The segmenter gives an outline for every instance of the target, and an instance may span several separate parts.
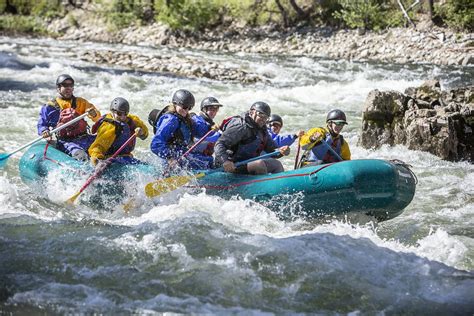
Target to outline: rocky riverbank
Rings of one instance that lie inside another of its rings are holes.
[[[369,93],[364,106],[362,132],[358,143],[365,148],[377,148],[384,144],[401,144],[406,146],[410,149],[426,151],[447,160],[453,161],[466,160],[474,163],[474,86],[460,88],[448,90],[442,90],[439,80],[429,80],[419,87],[406,89],[405,93],[394,91],[381,91],[375,90]]]
[[[72,27],[65,19],[53,21],[48,27],[50,32],[60,32],[64,34],[59,39],[85,41],[92,41],[151,46],[165,46],[173,49],[182,47],[231,53],[243,52],[247,53],[280,54],[320,58],[343,59],[354,61],[373,61],[389,63],[419,63],[456,66],[461,67],[474,66],[474,35],[470,33],[461,34],[425,23],[418,24],[416,28],[396,28],[381,32],[361,32],[357,30],[333,30],[329,28],[314,28],[308,27],[278,32],[272,25],[256,29],[237,27],[222,28],[206,33],[188,33],[173,31],[166,26],[159,24],[137,27],[131,27],[111,33],[99,19],[91,21],[78,16],[75,20],[84,22]],[[113,64],[140,70],[161,72],[190,77],[202,77],[220,80],[227,80],[248,83],[268,80],[259,74],[246,72],[240,69],[225,68],[197,57],[160,56],[147,54],[104,51],[90,51],[81,55],[81,59],[97,63]]]

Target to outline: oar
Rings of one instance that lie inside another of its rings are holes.
[[[114,153],[111,157],[104,161],[105,162],[105,166],[101,168],[94,171],[94,172],[87,180],[77,193],[76,193],[67,200],[67,203],[72,204],[74,204],[75,201],[80,194],[97,178],[102,174],[107,167],[111,164],[113,159],[118,156],[123,149],[131,142],[136,138],[138,133],[136,131],[135,133],[131,135],[129,139]]]
[[[7,154],[0,154],[0,167],[3,167],[6,163],[6,162],[9,157],[25,148],[29,147],[35,143],[40,141],[44,139],[45,138],[41,136],[26,144]],[[87,112],[70,121],[50,131],[50,135],[57,132],[77,122],[82,119],[89,114]]]
[[[321,140],[321,141],[328,149],[334,156],[335,157],[339,160],[337,161],[341,161],[343,160],[341,156],[324,140]]]
[[[295,158],[294,169],[296,170],[298,166],[299,157],[301,146],[299,140],[298,138],[298,141],[297,150]]]
[[[194,179],[205,177],[203,176],[216,172],[225,170],[221,167],[222,168],[208,170],[197,174],[184,176],[174,176],[162,179],[157,180],[153,182],[148,183],[145,188],[146,196],[150,198],[158,196],[165,193],[170,192],[186,184]],[[271,157],[280,154],[279,150],[269,153],[256,157],[243,161],[235,163],[236,167],[247,164],[254,161]]]

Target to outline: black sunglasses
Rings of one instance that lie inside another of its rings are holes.
[[[126,112],[114,110],[111,111],[115,113],[119,116],[125,116],[129,113]]]
[[[74,83],[63,83],[59,85],[63,87],[66,88],[74,87]]]

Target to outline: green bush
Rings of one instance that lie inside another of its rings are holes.
[[[453,28],[460,30],[466,30],[472,32],[474,29],[474,3],[470,0],[451,0],[446,3],[442,5],[435,5],[435,11],[436,15],[442,19],[447,25]]]
[[[359,28],[376,30],[380,30],[388,27],[399,26],[404,23],[404,19],[403,14],[397,4],[396,8],[390,3],[386,1],[376,0],[340,0],[341,9],[334,13],[334,17],[342,21],[350,28]]]
[[[225,7],[219,5],[219,3],[215,1],[197,0],[176,0],[172,1],[158,0],[155,3],[156,20],[166,23],[173,29],[181,29],[202,30],[217,23],[221,18],[221,13],[223,14],[225,10]]]
[[[40,19],[31,16],[11,15],[0,15],[0,30],[10,32],[28,33],[47,34],[47,31]]]

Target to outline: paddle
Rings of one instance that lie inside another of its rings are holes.
[[[101,168],[95,170],[94,172],[87,180],[77,193],[76,193],[67,200],[67,203],[72,204],[74,204],[75,201],[80,194],[97,178],[102,174],[107,167],[111,164],[113,159],[118,156],[123,149],[131,142],[137,137],[138,133],[136,131],[135,133],[131,135],[129,139],[114,153],[111,157],[104,161],[105,165]]]
[[[186,184],[194,179],[205,177],[203,176],[216,172],[225,170],[221,167],[222,168],[208,170],[197,174],[184,176],[174,176],[148,183],[145,187],[146,196],[150,198],[158,196],[165,193],[170,192]],[[254,161],[271,157],[280,154],[279,150],[274,152],[265,154],[260,156],[256,157],[243,161],[235,163],[236,167],[247,164]]]
[[[6,164],[7,160],[9,157],[25,148],[29,147],[35,143],[40,141],[44,139],[44,138],[45,137],[41,136],[26,144],[7,154],[0,154],[0,167],[2,167]],[[82,119],[89,114],[87,112],[83,114],[64,124],[50,131],[50,135],[57,132],[77,122]]]

